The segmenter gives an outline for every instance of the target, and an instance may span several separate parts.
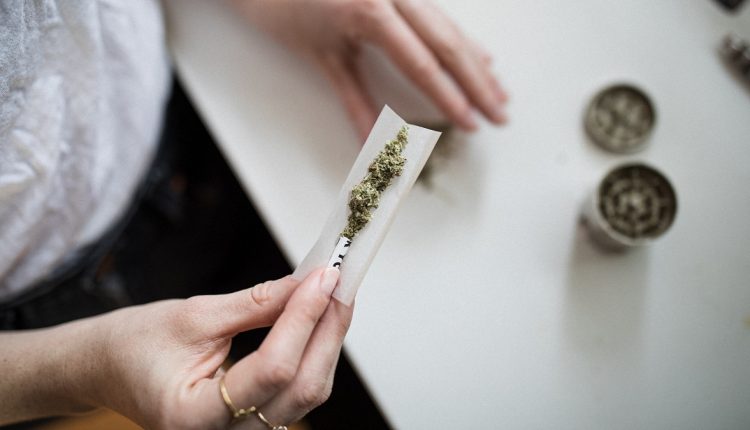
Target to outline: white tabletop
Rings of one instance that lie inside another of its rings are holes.
[[[715,50],[728,30],[750,40],[750,7],[730,16],[709,0],[580,0],[576,2],[488,0],[465,2],[444,0],[443,8],[496,56],[496,70],[511,94],[510,124],[503,128],[483,127],[478,133],[464,137],[435,175],[433,188],[417,185],[400,212],[358,295],[356,315],[345,347],[388,420],[399,429],[488,428],[532,429],[750,429],[750,167],[750,91],[728,73]],[[201,0],[167,0],[169,31],[177,69],[196,105],[291,263],[298,263],[314,243],[360,144],[328,82],[312,67],[243,23],[225,4]],[[644,160],[666,173],[676,186],[680,207],[673,229],[653,246],[623,255],[604,254],[593,248],[578,221],[582,200],[610,167],[632,159]],[[582,128],[582,112],[593,94],[607,84],[624,81],[636,84],[653,97],[658,117],[650,148],[634,157],[610,155],[588,142]],[[409,119],[431,114],[373,54],[370,80],[377,96]]]

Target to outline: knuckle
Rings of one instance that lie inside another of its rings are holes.
[[[335,334],[339,337],[344,338],[349,330],[351,323],[351,318],[345,318],[343,319],[338,319],[334,325]]]
[[[317,295],[310,300],[307,306],[300,307],[296,315],[300,319],[300,323],[304,326],[313,326],[317,324],[324,310],[329,302],[328,297]]]
[[[323,318],[322,323],[326,324],[330,329],[331,334],[337,338],[342,339],[345,337],[350,327],[352,319],[351,317],[351,313],[347,314],[334,314],[330,315],[326,314]]]
[[[386,10],[385,5],[382,0],[356,0],[348,4],[351,24],[356,31],[360,33],[368,33],[380,26],[384,19]]]
[[[426,6],[427,4],[425,1],[421,0],[397,0],[396,2],[399,6],[414,9],[412,8]]]
[[[256,285],[250,289],[250,294],[252,302],[260,306],[262,306],[271,300],[271,293],[273,282],[271,281],[266,281]]]
[[[307,327],[315,326],[317,322],[317,318],[313,311],[308,308],[304,308],[298,312],[293,320],[292,325],[295,330],[308,330]]]
[[[350,3],[358,13],[363,17],[371,18],[375,18],[379,17],[382,12],[384,5],[383,0],[357,0]]]
[[[278,391],[287,386],[293,379],[296,373],[296,368],[290,364],[284,363],[276,362],[269,365],[267,369],[263,374],[260,384],[263,385],[269,389],[274,391]]]
[[[445,37],[441,38],[436,42],[436,46],[442,61],[447,64],[454,65],[459,63],[466,48],[464,41],[459,37],[456,36],[452,37]]]
[[[304,411],[308,411],[321,405],[327,401],[330,396],[332,387],[326,381],[320,380],[308,382],[302,385],[295,392],[293,399],[295,407]]]
[[[413,65],[413,69],[416,76],[429,82],[433,80],[438,71],[437,64],[432,59],[428,58],[422,58],[414,61]]]

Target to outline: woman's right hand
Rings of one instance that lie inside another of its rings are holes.
[[[110,317],[109,351],[112,358],[109,377],[122,392],[105,405],[120,411],[148,428],[227,428],[231,415],[220,394],[220,378],[224,375],[227,392],[237,409],[256,406],[271,423],[289,425],[326,400],[332,388],[333,376],[343,340],[351,320],[352,309],[330,298],[338,279],[339,270],[331,268],[314,272],[301,282],[288,277],[228,295],[194,297],[186,300],[160,302],[117,312]],[[220,367],[228,353],[232,337],[238,333],[269,325],[273,327],[259,349],[236,363],[225,373]],[[265,425],[254,415],[236,423],[235,428],[264,429]]]
[[[288,277],[226,295],[198,296],[183,300],[168,300],[129,308],[43,330],[0,335],[4,347],[0,354],[3,376],[0,392],[0,423],[84,410],[88,407],[104,406],[117,411],[148,429],[221,429],[229,427],[232,415],[221,394],[220,381],[223,375],[229,396],[237,408],[256,406],[271,423],[285,425],[292,423],[326,400],[331,390],[334,372],[344,337],[351,321],[352,309],[330,297],[338,279],[338,269],[316,270],[301,282]],[[269,325],[273,326],[259,349],[239,361],[226,372],[220,367],[227,357],[233,337],[238,333]],[[255,414],[233,424],[232,428],[267,429]]]

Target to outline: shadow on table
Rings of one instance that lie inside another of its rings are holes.
[[[620,253],[602,250],[591,241],[584,225],[578,225],[574,239],[565,294],[563,314],[563,325],[565,345],[573,354],[598,364],[635,357],[640,348],[643,315],[649,269],[649,248],[634,249]]]

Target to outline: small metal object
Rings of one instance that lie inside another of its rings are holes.
[[[668,179],[657,170],[644,164],[637,163],[618,166],[609,172],[603,179],[586,202],[583,213],[584,219],[595,242],[609,249],[620,250],[649,243],[664,234],[671,226],[676,215],[677,207],[676,193]]]
[[[606,150],[617,153],[631,153],[644,149],[654,125],[656,117],[654,107],[646,94],[632,85],[618,84],[604,89],[596,95],[588,107],[585,116],[584,125],[588,134],[595,143]]]
[[[733,34],[727,34],[724,39],[721,49],[721,54],[731,67],[737,71],[741,77],[750,83],[750,43]]]
[[[259,420],[265,424],[270,430],[288,430],[287,426],[283,425],[275,425],[270,423],[260,411],[256,411],[256,414]]]
[[[227,375],[222,375],[219,382],[220,392],[223,399],[227,407],[232,415],[233,420],[240,420],[246,418],[252,414],[257,412],[257,408],[254,406],[247,408],[237,408],[232,401],[228,393],[225,383],[225,376]]]
[[[229,395],[225,382],[226,373],[220,377],[219,383],[220,393],[225,404],[232,415],[233,422],[244,419],[251,415],[255,414],[257,418],[271,430],[288,430],[287,426],[283,425],[277,425],[271,424],[259,410],[254,406],[247,408],[237,408],[234,404]]]

